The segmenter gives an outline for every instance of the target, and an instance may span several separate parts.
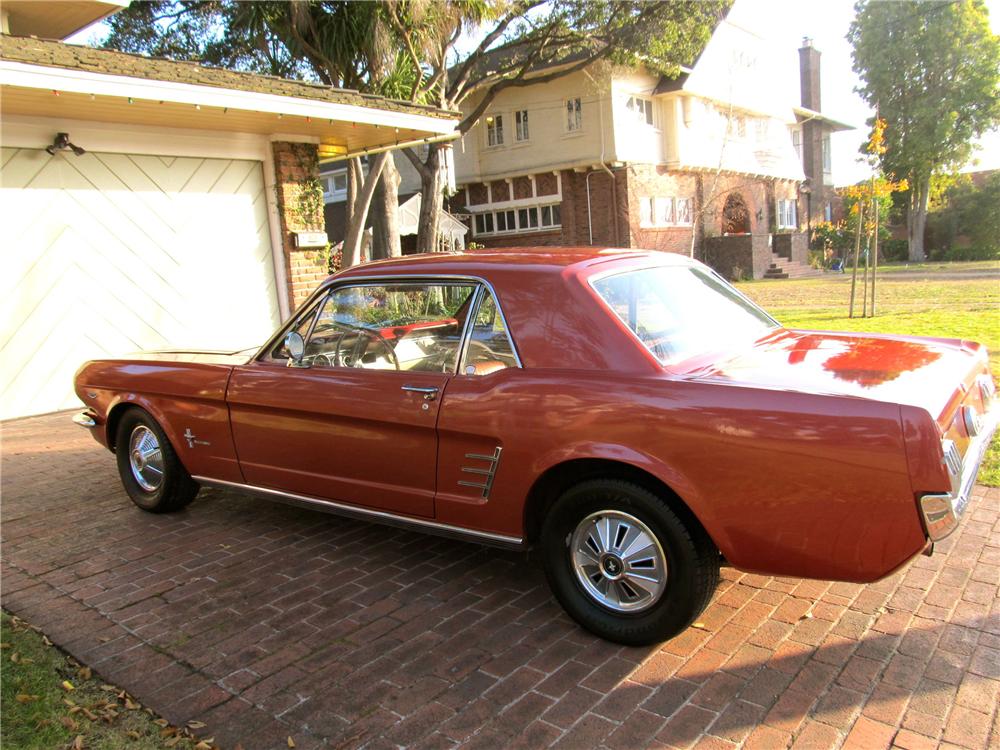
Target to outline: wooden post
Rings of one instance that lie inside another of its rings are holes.
[[[871,302],[870,314],[873,318],[876,313],[876,283],[878,263],[878,242],[879,220],[879,212],[876,198],[873,193],[874,223],[873,254],[872,258],[873,266],[872,279]]]
[[[862,225],[864,218],[864,203],[859,201],[858,204],[858,221],[854,254],[849,314],[850,319],[854,317],[854,309],[857,275],[859,259]]]

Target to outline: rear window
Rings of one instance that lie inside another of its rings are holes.
[[[700,354],[727,349],[758,338],[779,325],[774,320],[713,272],[703,268],[678,266],[652,268],[626,272],[597,279],[591,285],[609,307],[662,364],[668,364],[681,361]]]

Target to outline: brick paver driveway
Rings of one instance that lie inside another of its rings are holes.
[[[67,650],[177,723],[201,719],[223,747],[283,747],[289,734],[300,747],[574,747],[861,747],[1000,747],[999,491],[979,489],[959,533],[893,577],[871,586],[767,578],[726,570],[718,594],[697,626],[660,648],[628,649],[601,641],[579,630],[552,601],[536,563],[523,556],[352,521],[217,491],[206,492],[184,513],[158,517],[135,510],[119,486],[112,458],[63,415],[4,424],[2,470],[3,606],[42,628]]]

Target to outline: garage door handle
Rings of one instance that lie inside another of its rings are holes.
[[[424,399],[430,401],[436,399],[439,391],[439,387],[425,387],[409,385],[405,385],[400,388],[404,391],[423,394]]]

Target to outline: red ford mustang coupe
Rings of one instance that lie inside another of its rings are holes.
[[[330,277],[276,334],[255,353],[158,352],[86,363],[76,374],[76,392],[88,408],[74,418],[114,453],[127,494],[144,511],[163,512],[184,508],[202,486],[223,487],[321,510],[514,548],[538,547],[555,596],[577,622],[603,637],[630,645],[668,639],[690,624],[711,598],[721,562],[762,574],[867,582],[886,576],[953,530],[966,507],[983,453],[995,428],[994,389],[983,347],[968,341],[786,330],[705,266],[680,256],[650,252],[536,249],[406,257],[357,267]]]

